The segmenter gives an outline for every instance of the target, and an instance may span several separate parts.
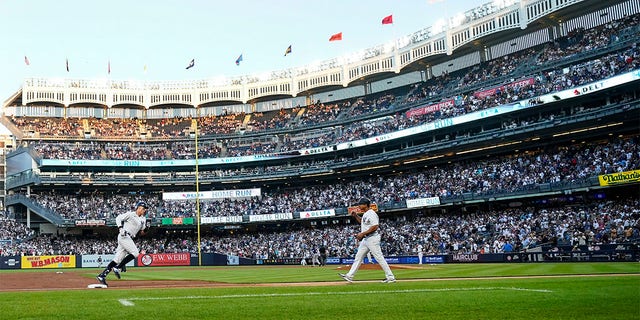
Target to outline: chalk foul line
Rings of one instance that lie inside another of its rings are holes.
[[[551,293],[554,291],[543,289],[535,289],[511,287],[472,287],[470,288],[452,288],[430,289],[417,289],[395,290],[378,290],[360,291],[338,292],[311,292],[289,293],[243,294],[211,296],[184,296],[162,297],[137,297],[117,300],[124,306],[133,306],[136,304],[132,301],[147,301],[170,300],[183,299],[181,300],[210,299],[223,299],[246,298],[286,297],[308,296],[341,295],[381,294],[393,294],[412,293],[435,292],[466,291],[493,291],[500,290],[537,292],[544,293]]]

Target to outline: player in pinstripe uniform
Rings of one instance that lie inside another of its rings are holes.
[[[127,263],[138,257],[139,250],[132,239],[140,232],[140,235],[144,235],[146,226],[146,219],[145,214],[148,208],[147,202],[141,201],[136,204],[136,211],[131,211],[118,215],[115,220],[119,230],[117,239],[118,245],[116,250],[114,259],[108,265],[96,278],[102,285],[107,285],[106,277],[112,270],[119,280],[121,277],[120,273]]]
[[[381,281],[384,283],[394,283],[396,280],[394,275],[383,255],[380,244],[381,238],[379,231],[379,218],[376,212],[370,206],[370,200],[366,198],[362,198],[358,203],[360,211],[365,213],[360,217],[355,211],[350,214],[361,224],[361,232],[356,235],[356,239],[360,241],[355,257],[354,261],[348,273],[339,273],[340,277],[349,282],[353,282],[353,277],[362,263],[367,253],[371,253],[385,273],[385,279]]]

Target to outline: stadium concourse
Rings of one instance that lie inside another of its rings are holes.
[[[556,261],[563,253],[574,251],[592,252],[622,244],[637,251],[640,238],[640,195],[637,178],[640,168],[639,123],[640,14],[622,15],[590,28],[577,27],[550,41],[533,45],[410,84],[334,101],[317,101],[278,110],[167,118],[50,117],[27,115],[29,108],[62,108],[46,101],[23,107],[18,96],[7,107],[14,112],[3,121],[15,131],[19,147],[7,155],[8,166],[6,209],[0,218],[0,256],[80,255],[105,254],[115,251],[112,228],[115,214],[129,209],[140,199],[150,204],[151,236],[137,240],[141,249],[149,253],[197,253],[200,238],[202,251],[252,259],[306,259],[325,246],[331,258],[348,258],[354,256],[356,226],[349,222],[348,208],[365,195],[378,205],[383,227],[382,247],[385,257],[416,256],[420,244],[427,255],[488,254],[535,251],[544,252],[544,261]],[[198,200],[165,199],[166,193],[194,193],[197,180],[201,190],[260,190],[259,196]],[[181,223],[201,216],[219,222],[206,224],[199,236],[194,225]],[[176,163],[176,166],[138,167],[137,163]],[[608,259],[629,260],[629,255],[612,253]],[[603,184],[604,177],[631,177]],[[316,219],[303,219],[304,215],[331,213]],[[194,144],[194,125],[198,127],[198,149]],[[458,54],[444,60],[455,64]],[[195,173],[195,158],[203,162]],[[28,167],[16,163],[36,163]],[[428,205],[409,205],[421,201]]]

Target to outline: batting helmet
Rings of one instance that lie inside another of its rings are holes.
[[[141,207],[146,208],[144,209],[148,209],[148,207],[147,203],[143,201],[139,201],[138,203],[137,201],[136,208]]]

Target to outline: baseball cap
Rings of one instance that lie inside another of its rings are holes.
[[[144,209],[148,209],[148,206],[146,202],[144,201],[139,201],[138,203],[137,201],[136,208],[141,207],[146,208]]]
[[[358,205],[365,205],[369,206],[370,204],[370,200],[367,198],[361,198],[357,204]]]

